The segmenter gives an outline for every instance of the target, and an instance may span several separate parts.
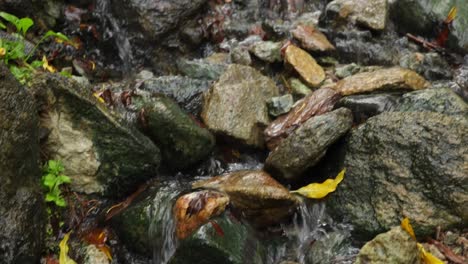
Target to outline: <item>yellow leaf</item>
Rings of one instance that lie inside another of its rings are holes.
[[[336,190],[337,185],[343,180],[345,172],[344,168],[337,176],[335,179],[328,179],[322,183],[313,183],[299,189],[295,191],[290,192],[293,193],[299,193],[299,194],[309,198],[316,199],[320,199],[326,196],[330,193]]]
[[[69,248],[67,244],[69,237],[70,233],[67,233],[62,240],[59,245],[60,250],[59,263],[62,264],[76,264],[76,262],[69,257],[68,254]]]
[[[93,93],[93,96],[98,99],[99,102],[104,103],[105,103],[105,100],[97,93]]]
[[[56,70],[53,66],[49,64],[47,59],[46,56],[43,56],[42,62],[43,62],[42,66],[44,70],[46,70],[52,73],[56,72]]]
[[[417,245],[420,251],[421,258],[425,264],[445,264],[444,262],[433,255],[425,250],[423,246],[419,243]]]
[[[402,220],[401,225],[402,229],[404,229],[412,238],[416,240],[415,234],[413,229],[410,223],[409,217],[408,219],[407,217]]]
[[[1,49],[0,47],[0,57],[1,57],[5,56],[6,52],[6,49],[2,47]]]

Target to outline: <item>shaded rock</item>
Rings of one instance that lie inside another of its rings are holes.
[[[172,168],[179,169],[183,169],[200,161],[209,155],[213,149],[215,144],[215,138],[208,130],[199,126],[195,121],[182,111],[176,103],[170,99],[162,96],[147,98],[134,98],[134,103],[140,111],[140,116],[139,121],[141,129],[147,135],[160,147],[164,163]]]
[[[252,60],[249,52],[247,48],[241,47],[240,46],[232,49],[231,48],[230,54],[230,58],[232,63],[244,65],[250,65],[252,62]]]
[[[266,252],[259,239],[254,236],[255,232],[247,224],[237,221],[229,212],[219,217],[213,219],[212,223],[208,223],[201,227],[198,231],[188,238],[180,242],[179,246],[169,262],[169,264],[202,263],[220,263],[233,264],[256,263],[266,263],[265,258]]]
[[[335,47],[330,43],[325,35],[314,27],[312,26],[298,25],[295,29],[291,31],[292,35],[301,43],[301,47],[309,51],[317,51],[322,52],[335,50]]]
[[[465,63],[465,64],[458,69],[455,73],[455,75],[454,80],[456,84],[456,88],[452,90],[458,94],[460,96],[466,101],[468,101],[468,62]]]
[[[455,226],[466,226],[468,216],[467,175],[468,151],[467,146],[468,120],[463,117],[455,117],[429,112],[395,112],[381,114],[371,118],[365,123],[352,131],[347,143],[343,167],[347,169],[345,179],[341,182],[339,191],[330,196],[327,204],[333,216],[348,218],[355,228],[356,235],[368,238],[399,224],[403,216],[410,217],[418,237],[434,233],[437,226],[446,229]]]
[[[265,162],[265,168],[272,171],[281,178],[289,180],[298,178],[306,169],[314,165],[325,155],[327,148],[347,132],[351,128],[352,122],[352,114],[349,109],[341,108],[332,112],[310,118],[296,130],[279,144],[270,154]]]
[[[272,63],[274,62],[278,62],[282,61],[281,51],[282,43],[280,42],[265,41],[261,41],[253,44],[251,48],[251,51],[255,56],[264,61]]]
[[[126,0],[125,1],[115,2],[112,6],[114,13],[127,20],[126,22],[133,31],[138,31],[146,35],[151,39],[156,40],[176,27],[180,24],[186,21],[186,19],[192,15],[206,3],[206,0],[185,0],[169,1],[167,0],[159,1]]]
[[[365,244],[361,250],[356,260],[355,264],[376,263],[384,263],[405,264],[412,263],[416,264],[420,263],[420,256],[416,241],[404,230],[398,226],[385,233],[378,235],[371,241]]]
[[[299,48],[293,45],[289,45],[285,51],[285,59],[286,63],[292,66],[306,83],[312,87],[317,87],[324,81],[325,77],[325,73],[321,66],[306,52]]]
[[[313,243],[307,255],[307,263],[314,264],[326,264],[333,263],[335,259],[347,254],[349,252],[342,252],[350,247],[351,241],[351,233],[345,232],[334,231],[327,234]]]
[[[233,138],[251,146],[263,147],[264,143],[263,134],[263,130],[269,123],[268,110],[266,105],[266,101],[279,94],[278,88],[272,80],[262,75],[257,71],[251,67],[239,65],[231,65],[218,81],[205,95],[205,101],[201,115],[208,128],[218,134],[224,135]]]
[[[334,0],[327,5],[325,13],[328,19],[332,19],[338,24],[343,24],[343,21],[348,21],[368,28],[374,30],[385,30],[386,24],[387,14],[389,10],[387,0]]]
[[[2,101],[0,105],[0,182],[0,258],[3,263],[38,263],[44,246],[46,213],[43,194],[40,182],[41,181],[39,137],[37,110],[32,97],[25,88],[20,85],[3,63],[0,67],[0,97]]]
[[[335,70],[335,74],[338,78],[342,79],[349,76],[353,75],[359,72],[360,72],[361,68],[360,66],[354,63],[352,63],[350,64],[339,67],[338,66]]]
[[[410,69],[415,71],[429,80],[448,79],[452,77],[452,73],[448,64],[438,53],[433,52],[425,54],[419,53],[407,53],[400,58],[399,66]]]
[[[468,118],[468,104],[460,97],[448,88],[441,88],[437,89],[427,89],[404,94],[397,104],[390,108],[392,111],[407,112],[421,112],[425,111],[436,112],[448,115],[460,115]]]
[[[381,94],[357,95],[348,96],[344,97],[336,104],[336,108],[340,107],[344,107],[350,109],[353,113],[355,123],[361,123],[371,117],[387,111],[390,111],[394,106],[401,96],[399,93],[385,93]]]
[[[188,113],[198,115],[201,110],[203,98],[203,92],[209,89],[210,83],[209,81],[193,79],[188,77],[176,76],[162,76],[160,77],[143,79],[140,86],[140,89],[154,93],[158,93],[163,94],[173,99]]]
[[[468,29],[468,3],[463,0],[437,1],[438,0],[403,0],[401,1],[394,1],[392,4],[390,17],[396,24],[399,31],[403,33],[415,33],[430,36],[434,39],[437,35],[437,29],[440,29],[441,22],[445,20],[449,12],[452,7],[457,7],[458,10],[456,19],[453,22],[450,34],[448,40],[448,46],[453,47],[468,49],[468,36],[466,33]]]
[[[200,192],[189,193],[178,198],[173,208],[176,224],[176,234],[179,239],[184,239],[188,237],[201,226],[207,223],[211,218],[219,215],[224,212],[226,206],[229,202],[229,198],[225,195],[221,193],[210,191],[198,191]]]
[[[270,124],[264,132],[266,137],[268,148],[271,150],[275,148],[283,138],[285,138],[301,125],[303,123],[313,116],[325,113],[333,109],[335,103],[338,101],[341,96],[334,89],[323,88],[313,92],[297,103],[293,109],[286,115],[279,117]]]
[[[226,62],[211,62],[206,59],[202,59],[188,60],[182,59],[178,61],[177,66],[180,72],[184,75],[191,78],[198,79],[213,80],[217,80],[221,76],[228,66]]]
[[[334,88],[336,90],[344,95],[348,95],[358,93],[364,93],[379,90],[400,90],[404,89],[417,90],[426,88],[429,84],[424,78],[420,76],[414,71],[398,67],[390,68],[356,74],[339,81]]]
[[[75,191],[87,193],[100,193],[112,196],[122,196],[143,182],[154,176],[159,165],[160,157],[159,149],[146,137],[134,128],[126,124],[121,117],[114,114],[92,96],[91,90],[73,81],[58,75],[44,74],[35,78],[31,86],[41,107],[41,125],[49,131],[48,135],[43,144],[43,150],[48,153],[51,159],[61,160],[65,168],[64,174],[68,175],[72,180],[71,186]]]
[[[195,182],[192,186],[194,188],[204,188],[217,190],[226,193],[229,197],[232,205],[237,209],[242,211],[243,215],[258,225],[268,225],[281,222],[285,217],[290,216],[293,212],[298,201],[288,192],[290,191],[280,184],[268,174],[263,171],[237,171],[229,174]]]
[[[306,96],[312,92],[309,87],[302,83],[299,79],[293,78],[292,77],[289,81],[289,82],[293,95],[300,97],[302,97]]]
[[[273,116],[278,116],[282,114],[284,114],[290,111],[290,110],[293,106],[294,102],[293,98],[291,94],[287,94],[279,97],[274,97],[270,99],[267,103],[269,111],[269,113]]]

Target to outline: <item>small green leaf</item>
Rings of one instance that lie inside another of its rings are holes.
[[[27,18],[23,18],[18,21],[18,25],[19,25],[18,31],[22,33],[23,36],[25,36],[30,27],[34,25],[34,23],[32,19],[25,17]]]
[[[0,28],[2,29],[6,29],[6,25],[4,23],[0,22]]]
[[[68,37],[65,35],[59,32],[55,32],[51,30],[50,30],[48,31],[47,31],[43,38],[46,38],[52,36],[60,39],[66,41],[70,41]]]
[[[34,60],[30,65],[34,68],[40,68],[42,65],[42,61],[36,60]]]
[[[54,194],[50,193],[47,193],[45,199],[46,202],[51,202],[56,200],[57,198]]]
[[[58,177],[61,183],[71,183],[71,179],[67,176],[63,175],[59,175]]]
[[[0,17],[1,17],[12,24],[16,26],[16,27],[19,32],[18,27],[19,18],[11,14],[4,12],[0,12]]]
[[[50,188],[51,189],[55,186],[56,182],[56,176],[53,174],[46,174],[48,175],[44,176],[43,181],[43,185]]]
[[[58,197],[55,201],[55,203],[57,206],[64,207],[66,206],[66,202],[62,197]]]

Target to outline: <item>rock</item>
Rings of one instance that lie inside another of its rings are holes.
[[[439,225],[443,230],[455,226],[465,226],[468,218],[467,174],[466,167],[468,162],[467,147],[468,120],[464,117],[447,116],[442,114],[429,112],[394,112],[381,114],[371,118],[365,123],[352,131],[347,143],[343,166],[347,169],[345,179],[341,182],[339,191],[330,196],[327,205],[332,216],[349,219],[355,228],[355,235],[368,238],[399,224],[404,215],[411,219],[417,237],[423,237],[433,233]]]
[[[203,98],[203,92],[207,90],[211,86],[209,81],[193,79],[188,77],[176,76],[162,76],[155,78],[149,78],[145,79],[141,82],[140,89],[154,93],[158,93],[163,94],[173,99],[188,113],[198,115],[201,110]]]
[[[338,82],[334,88],[336,90],[344,95],[370,92],[378,90],[400,90],[404,89],[415,90],[425,89],[429,84],[426,80],[415,72],[414,71],[398,67],[393,67],[369,72],[360,73],[346,78]]]
[[[383,93],[381,94],[357,95],[353,95],[344,97],[336,104],[336,108],[343,107],[350,109],[353,113],[354,118],[354,122],[359,124],[365,121],[369,118],[384,112],[389,111],[393,108],[401,96],[399,93]]]
[[[289,45],[285,51],[285,59],[286,63],[292,66],[306,83],[312,87],[317,87],[324,81],[325,77],[325,73],[321,66],[317,64],[315,60],[308,53],[297,47],[293,45]]]
[[[308,168],[314,165],[325,155],[327,148],[347,132],[351,128],[353,115],[349,109],[341,108],[332,112],[310,118],[296,130],[279,144],[269,155],[265,163],[265,168],[283,179],[289,180],[296,179]]]
[[[338,24],[342,23],[341,20],[345,20],[368,28],[373,30],[380,31],[384,30],[386,26],[386,21],[389,9],[387,0],[356,0],[334,0],[328,4],[325,11],[328,18],[333,20]]]
[[[330,43],[325,35],[314,27],[312,26],[298,25],[295,29],[291,31],[292,35],[301,43],[301,47],[309,51],[316,51],[320,52],[331,51],[335,50],[335,47]]]
[[[231,48],[230,54],[230,58],[232,63],[244,65],[248,66],[249,65],[252,63],[252,60],[249,52],[247,48],[241,47],[240,46],[232,49]]]
[[[39,135],[37,111],[33,98],[24,87],[22,87],[12,75],[7,67],[3,63],[0,67],[0,97],[2,101],[0,105],[0,178],[1,182],[0,189],[0,258],[3,263],[38,263],[44,248],[46,212],[45,214],[44,194],[41,189],[40,178],[41,180],[40,160]]]
[[[359,72],[360,72],[361,68],[360,66],[354,63],[352,63],[350,64],[339,67],[338,66],[335,70],[335,74],[338,78],[342,79],[349,76],[353,75]]]
[[[342,252],[349,248],[351,243],[351,235],[348,233],[336,231],[327,234],[313,243],[307,255],[307,263],[314,264],[326,264],[333,263],[334,259],[344,255],[348,252]]]
[[[415,71],[429,80],[448,79],[452,78],[452,73],[448,64],[438,53],[433,52],[425,54],[419,53],[407,53],[400,58],[399,66],[410,69]]]
[[[268,148],[271,150],[275,148],[283,138],[285,138],[301,125],[303,123],[313,116],[322,114],[332,110],[335,103],[342,97],[336,91],[327,88],[323,88],[313,92],[297,103],[291,111],[286,115],[279,117],[270,124],[264,132],[266,137]]]
[[[251,52],[257,57],[262,60],[270,63],[283,61],[282,60],[281,52],[281,48],[283,44],[280,42],[265,41],[261,41],[253,44],[251,48]]]
[[[274,116],[278,116],[282,114],[284,114],[290,111],[293,106],[294,103],[293,98],[291,94],[287,94],[285,95],[271,98],[267,103],[270,115]]]
[[[188,77],[196,79],[213,80],[217,80],[221,76],[228,66],[226,62],[211,62],[207,59],[203,59],[187,60],[182,59],[178,61],[177,66],[180,72],[184,75]]]
[[[134,103],[140,111],[139,125],[142,131],[154,142],[156,142],[161,150],[164,164],[173,169],[183,169],[193,165],[209,155],[213,149],[215,144],[215,137],[206,129],[201,127],[191,118],[179,108],[177,104],[170,99],[162,96],[147,98],[134,98]],[[145,118],[140,118],[142,114]]]
[[[133,127],[127,125],[121,117],[114,114],[92,96],[91,89],[80,85],[74,81],[57,75],[45,74],[35,77],[31,86],[41,107],[41,126],[48,130],[48,135],[45,139],[42,147],[44,152],[48,153],[51,159],[61,160],[65,168],[64,174],[68,175],[72,180],[71,186],[74,191],[87,193],[99,193],[110,196],[120,197],[155,175],[160,162],[160,153],[158,148],[146,137]]]
[[[291,78],[289,81],[293,95],[300,97],[302,97],[306,96],[312,92],[309,87],[302,83],[299,79],[295,78]]]
[[[468,104],[460,97],[449,88],[441,88],[437,89],[427,89],[404,94],[397,104],[390,108],[392,111],[407,112],[420,112],[425,111],[436,112],[448,115],[460,115],[468,118]]]
[[[220,263],[233,264],[256,263],[266,263],[265,260],[266,251],[259,239],[254,236],[255,232],[246,224],[236,220],[229,212],[219,217],[215,218],[210,222],[201,227],[198,231],[188,238],[180,242],[178,247],[174,254],[168,263],[173,264],[198,263]]]
[[[269,123],[268,110],[266,105],[266,101],[279,94],[278,88],[272,80],[262,75],[257,71],[251,67],[239,65],[231,65],[227,70],[206,94],[203,109],[201,116],[208,128],[218,134],[224,135],[233,138],[251,146],[264,147],[263,130]]]
[[[400,227],[396,227],[385,233],[378,235],[371,241],[365,244],[361,250],[356,260],[355,264],[376,263],[384,263],[405,264],[412,263],[416,264],[420,263],[419,249],[418,249],[416,241],[404,230]]]
[[[396,23],[398,30],[403,33],[416,33],[419,35],[428,35],[435,39],[437,35],[436,29],[440,27],[441,22],[445,20],[449,12],[452,7],[457,7],[458,11],[455,19],[453,22],[448,40],[448,46],[450,47],[463,48],[466,52],[468,49],[468,37],[466,33],[468,29],[468,3],[463,0],[440,1],[434,0],[404,0],[400,1],[394,1],[392,4],[390,16],[392,20]]]
[[[92,245],[88,245],[85,249],[85,258],[83,263],[86,264],[110,264],[110,262],[108,258],[104,252],[94,245],[90,244]]]
[[[200,192],[189,193],[178,198],[173,208],[176,224],[176,234],[179,239],[184,239],[188,237],[201,226],[207,223],[211,218],[219,215],[224,212],[226,206],[229,202],[229,198],[225,195],[221,193],[210,191],[198,191]]]
[[[294,196],[289,193],[289,190],[280,184],[264,171],[250,171],[246,170],[229,173],[229,174],[195,182],[192,186],[194,188],[200,188],[213,189],[219,191],[224,192],[229,196],[231,203],[236,209],[241,210],[244,216],[251,220],[257,225],[263,226],[281,222],[285,217],[290,216],[298,202]]]
[[[467,62],[457,70],[455,74],[454,80],[456,84],[457,88],[453,90],[466,101],[468,101],[468,62]]]
[[[196,13],[206,2],[206,0],[168,0],[156,1],[126,0],[114,4],[112,7],[113,12],[116,16],[125,20],[129,28],[133,31],[137,31],[148,36],[151,39],[156,40],[172,30],[182,23],[186,22],[187,18]]]

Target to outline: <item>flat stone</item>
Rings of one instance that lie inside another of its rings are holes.
[[[387,0],[334,0],[327,5],[326,10],[327,16],[335,17],[335,19],[339,19],[344,20],[364,26],[373,30],[384,30],[386,26],[386,20],[388,15],[389,7]],[[331,12],[334,15],[330,15]]]
[[[328,147],[341,137],[351,128],[353,119],[351,111],[341,107],[340,109],[321,115],[310,118],[296,130],[279,144],[270,154],[265,162],[265,168],[270,171],[276,176],[287,180],[296,179],[308,168],[316,164],[324,155]]]
[[[420,90],[428,87],[429,83],[422,77],[413,71],[399,67],[393,67],[391,68],[382,69],[371,72],[358,73],[358,74],[350,76],[344,79],[339,81],[333,89],[334,89],[344,95],[347,95],[359,93],[365,93],[380,90],[386,91],[391,90]]]
[[[276,96],[280,93],[274,82],[269,78],[264,76],[254,69],[248,66],[238,65],[233,64],[229,67],[219,80],[205,95],[205,101],[201,115],[204,122],[208,128],[217,134],[238,140],[250,146],[263,147],[264,141],[263,130],[270,122],[266,102],[271,98]]]
[[[314,27],[305,25],[298,25],[295,29],[291,31],[292,35],[298,40],[300,41],[301,47],[309,51],[317,51],[322,52],[335,50],[335,48],[329,41],[325,35]]]
[[[251,51],[255,56],[264,61],[272,63],[274,62],[278,62],[282,61],[281,51],[282,43],[280,42],[265,41],[261,41],[253,44],[251,48]]]
[[[317,64],[317,63],[313,57],[305,51],[293,45],[289,45],[285,51],[285,60],[287,64],[291,65],[306,83],[312,87],[317,87],[324,81],[325,77],[325,73],[321,66]]]

